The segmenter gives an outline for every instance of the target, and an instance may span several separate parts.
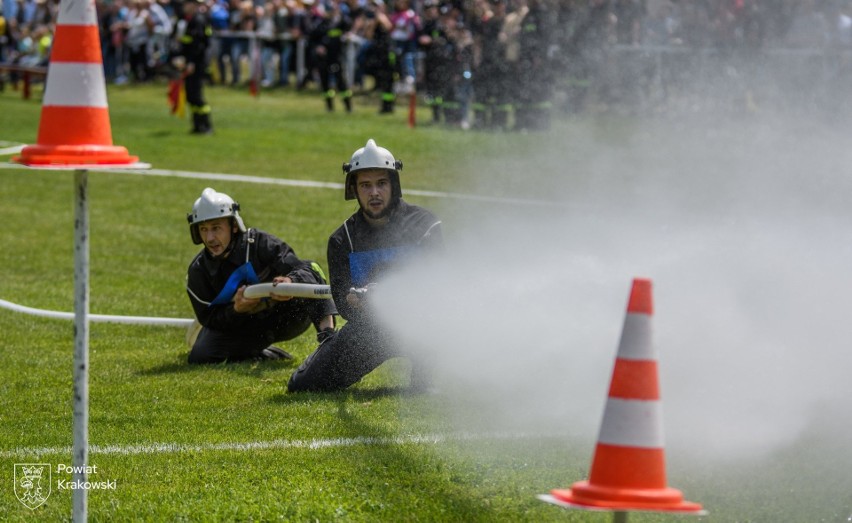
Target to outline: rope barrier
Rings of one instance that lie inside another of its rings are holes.
[[[132,316],[111,315],[89,314],[88,317],[91,322],[144,325],[174,326],[177,327],[188,327],[195,321],[191,319],[156,317]],[[73,320],[76,314],[70,312],[63,312],[40,309],[24,306],[0,299],[0,308],[4,308],[15,312],[54,319]]]

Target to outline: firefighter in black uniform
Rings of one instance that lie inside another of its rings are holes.
[[[204,244],[204,249],[195,256],[188,269],[187,292],[200,326],[187,339],[191,348],[189,363],[213,363],[251,359],[293,359],[288,353],[270,344],[295,338],[313,324],[319,341],[333,332],[335,308],[331,300],[284,297],[273,295],[268,298],[248,298],[244,296],[245,285],[260,283],[302,283],[324,285],[326,281],[319,264],[298,258],[291,247],[273,235],[257,229],[247,229],[238,211],[240,206],[226,194],[207,188],[196,201],[188,218],[192,240],[196,244]]]
[[[441,222],[428,210],[405,202],[401,198],[399,175],[402,166],[387,149],[378,146],[370,139],[365,146],[354,153],[350,162],[345,165],[345,200],[357,199],[360,209],[343,223],[329,238],[327,253],[331,280],[331,291],[338,309],[347,322],[336,334],[323,341],[289,379],[288,391],[331,391],[343,389],[355,383],[386,360],[399,356],[412,357],[412,388],[422,388],[430,385],[428,367],[416,358],[400,350],[385,328],[381,327],[370,311],[369,300],[377,282],[392,268],[404,262],[405,257],[440,252],[443,248]]]
[[[508,121],[508,115],[511,108],[511,99],[508,93],[509,86],[508,65],[505,59],[505,44],[499,40],[505,19],[506,11],[506,0],[489,0],[493,10],[488,18],[483,21],[479,38],[480,59],[473,74],[474,97],[475,101],[473,105],[474,115],[474,127],[480,128],[487,127],[498,129],[506,129]]]
[[[187,0],[182,4],[183,14],[183,20],[177,26],[177,31],[184,31],[179,36],[178,40],[180,45],[178,55],[183,57],[185,64],[184,74],[185,78],[186,100],[193,118],[193,127],[191,132],[195,134],[212,134],[211,109],[205,100],[203,92],[203,83],[207,74],[207,53],[212,30],[207,14],[203,12],[204,6],[203,0]]]
[[[386,12],[386,7],[383,0],[369,0],[365,15],[366,20],[365,29],[365,35],[371,42],[365,57],[365,72],[373,76],[375,81],[375,90],[381,94],[382,103],[379,112],[381,114],[389,114],[394,112],[395,101],[394,80],[399,76],[398,69],[397,57],[392,48],[390,35],[393,25]]]
[[[446,78],[442,91],[442,108],[445,124],[450,125],[460,125],[466,129],[468,125],[468,108],[472,91],[471,83],[473,63],[473,38],[471,32],[463,23],[463,17],[460,10],[447,4],[442,9],[441,22],[446,35],[446,39],[443,48],[443,55]]]
[[[550,128],[551,116],[551,102],[552,66],[550,56],[550,47],[552,43],[554,13],[549,9],[543,0],[528,0],[529,11],[523,19],[519,40],[520,47],[519,78],[521,85],[518,104],[515,113],[515,128],[519,130],[545,130]]]
[[[342,36],[351,30],[353,23],[348,13],[341,9],[340,0],[332,0],[330,7],[324,10],[322,18],[312,31],[310,37],[317,61],[317,65],[328,111],[333,111],[336,92],[332,87],[332,78],[334,79],[335,85],[342,97],[347,113],[352,111],[352,92],[349,88],[344,71],[345,56],[342,41]]]
[[[437,0],[426,0],[423,5],[423,26],[418,37],[418,45],[424,56],[424,85],[426,93],[426,101],[432,110],[432,119],[433,123],[439,122],[443,103],[443,87],[449,80],[447,70],[447,61],[444,55],[444,51],[447,44],[447,38],[440,20],[440,7]]]

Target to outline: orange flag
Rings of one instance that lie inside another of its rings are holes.
[[[181,117],[185,116],[186,95],[183,77],[169,81],[167,95],[170,107],[171,114]]]

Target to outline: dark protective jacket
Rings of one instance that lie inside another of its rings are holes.
[[[428,210],[418,206],[409,204],[400,199],[398,204],[389,217],[388,223],[380,227],[370,225],[359,210],[344,222],[329,238],[327,256],[330,274],[330,284],[333,298],[340,315],[350,321],[357,318],[358,312],[347,304],[346,297],[352,287],[363,286],[365,282],[353,282],[350,254],[397,249],[410,249],[409,253],[416,256],[420,248],[427,252],[434,252],[443,248],[443,243],[440,220]],[[376,268],[366,283],[376,283],[375,279],[392,265],[385,264]]]
[[[180,47],[176,54],[184,57],[187,62],[195,64],[196,68],[203,72],[206,67],[206,55],[212,33],[212,28],[206,16],[200,13],[198,13],[186,20],[186,26],[182,35],[180,35],[179,41]]]
[[[352,21],[348,14],[342,12],[337,18],[322,18],[310,33],[309,37],[311,44],[324,46],[326,50],[325,60],[329,62],[339,61],[343,53],[343,47],[342,36],[346,34],[352,27]]]
[[[213,258],[205,248],[189,264],[187,279],[187,291],[198,321],[205,327],[230,333],[247,328],[266,330],[271,323],[275,323],[274,312],[276,304],[289,302],[271,302],[269,307],[251,314],[241,314],[234,311],[233,303],[210,305],[222,290],[232,273],[249,260],[260,282],[271,282],[275,276],[287,276],[295,283],[326,284],[318,266],[313,267],[311,261],[300,259],[289,245],[270,233],[255,229],[248,229],[247,233],[238,233],[228,256],[220,259]],[[333,307],[326,314],[334,314]]]
[[[437,94],[444,83],[449,82],[448,61],[450,59],[446,52],[447,47],[447,36],[439,20],[426,20],[419,34],[431,37],[431,42],[427,45],[420,45],[420,49],[425,55],[423,61],[425,69],[425,80],[427,88],[433,95]]]

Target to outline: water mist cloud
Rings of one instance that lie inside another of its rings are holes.
[[[610,143],[591,132],[569,143],[543,144],[536,161],[541,164],[538,186],[561,198],[561,208],[470,208],[461,221],[445,222],[448,259],[411,269],[389,282],[378,306],[399,337],[437,365],[439,387],[480,408],[496,422],[537,430],[566,429],[593,440],[599,424],[633,276],[650,277],[655,282],[655,341],[660,357],[661,380],[668,447],[698,449],[709,458],[762,454],[795,441],[826,408],[838,427],[852,428],[852,381],[845,377],[852,365],[852,327],[844,318],[852,308],[852,214],[847,201],[852,153],[841,141],[843,133],[812,127],[802,136],[802,124],[717,123],[689,129],[658,127]]]

